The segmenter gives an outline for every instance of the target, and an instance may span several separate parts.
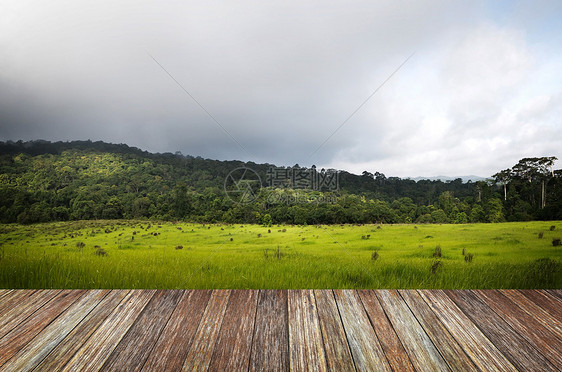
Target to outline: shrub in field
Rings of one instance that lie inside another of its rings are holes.
[[[180,250],[184,248],[183,247],[182,245],[179,245],[175,247],[176,250]]]
[[[469,253],[465,255],[465,262],[471,263],[473,259],[473,254],[471,253]]]
[[[433,257],[442,257],[442,253],[440,245],[437,245],[435,248],[434,252],[433,253]]]
[[[95,252],[96,255],[101,256],[107,256],[107,251],[106,251],[102,248],[98,247]]]
[[[374,251],[371,256],[371,260],[377,260],[379,257],[379,255],[377,251]]]
[[[552,241],[552,245],[555,246],[560,246],[561,244],[561,239],[559,238],[554,238]]]
[[[83,248],[85,245],[85,243],[81,242],[77,242],[76,245],[77,248]]]
[[[538,234],[538,238],[541,239],[543,238],[544,233],[543,232],[539,232]]]
[[[442,265],[442,262],[440,260],[436,260],[431,266],[430,269],[432,274],[436,274],[439,269]]]
[[[555,230],[555,226],[553,225],[551,226],[550,227],[550,231],[554,231]]]

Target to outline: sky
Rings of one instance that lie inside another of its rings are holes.
[[[174,152],[222,160],[237,160],[342,169],[359,174],[365,170],[398,177],[476,175],[486,177],[512,166],[522,157],[555,156],[562,160],[562,1],[246,1],[51,1],[3,0],[0,4],[0,140],[96,140],[126,144],[153,152]]]

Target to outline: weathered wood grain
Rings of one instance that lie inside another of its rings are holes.
[[[286,290],[279,291],[271,290],[260,290],[258,302],[250,363],[249,371],[285,371],[289,370],[288,331],[288,317],[287,298],[288,294]]]
[[[35,312],[25,320],[19,324],[0,340],[0,367],[5,363],[43,330],[51,322],[56,318],[67,308],[80,297],[87,293],[84,291],[79,291],[65,290],[58,293],[53,299],[42,306],[40,310]]]
[[[439,353],[425,332],[399,294],[396,290],[377,290],[375,292],[396,333],[402,342],[412,363],[418,371],[448,371],[448,366]]]
[[[250,290],[236,290],[231,293],[229,301],[215,347],[212,356],[209,370],[214,371],[237,371],[248,370],[251,350],[255,319],[257,307],[258,291]]]
[[[459,344],[423,299],[418,292],[410,290],[399,290],[399,292],[406,303],[415,316],[418,321],[439,351],[449,366],[453,371],[476,371],[478,370]]]
[[[24,347],[12,358],[1,367],[6,371],[29,371],[35,368],[89,313],[92,309],[96,307],[103,298],[110,292],[106,290],[93,290],[87,292],[80,298],[72,304],[51,323],[46,327],[31,341]]]
[[[0,289],[0,303],[1,303],[3,298],[7,295],[14,291],[15,290],[9,289]]]
[[[112,290],[101,301],[61,342],[57,345],[37,367],[34,371],[57,371],[61,370],[94,332],[106,319],[126,296],[131,291],[125,290]]]
[[[183,366],[182,371],[205,371],[208,369],[214,348],[229,300],[231,290],[213,290],[210,298],[200,323],[194,339]]]
[[[136,290],[129,292],[126,296],[106,319],[74,355],[72,359],[65,365],[63,371],[96,371],[100,369],[106,360],[139,315],[154,294],[155,290]]]
[[[562,320],[555,317],[546,310],[536,304],[530,299],[517,290],[501,290],[501,293],[508,298],[535,319],[557,336],[559,340],[562,340]]]
[[[378,339],[356,291],[350,290],[334,290],[334,293],[348,342],[356,367],[357,371],[370,371],[374,370],[387,371],[391,371],[391,367],[388,363]]]
[[[24,289],[26,290],[13,290],[6,294],[0,301],[0,315],[4,316],[6,314],[19,304],[21,304],[28,298],[38,291],[36,290]]]
[[[20,323],[30,316],[60,293],[60,290],[50,290],[48,291],[26,291],[20,295],[11,297],[5,306],[9,306],[0,318],[0,339],[11,331]]]
[[[290,370],[295,371],[327,371],[326,359],[324,351],[321,328],[320,327],[314,294],[311,290],[288,290],[288,297],[289,352]]]
[[[359,290],[358,293],[368,315],[383,350],[392,369],[396,371],[414,371],[414,367],[393,327],[383,309],[374,291],[370,290]]]
[[[479,369],[485,371],[517,371],[511,363],[492,343],[456,304],[441,290],[418,290],[420,295],[451,334],[463,348],[467,354]]]
[[[536,304],[544,309],[558,319],[562,319],[562,300],[558,300],[558,298],[544,291],[534,290],[520,290],[521,293],[530,299]]]
[[[189,290],[184,292],[183,295],[171,316],[167,324],[159,338],[143,368],[143,371],[177,371],[181,369],[186,358],[210,298],[212,290]]]
[[[314,292],[321,331],[323,336],[323,340],[325,353],[328,367],[330,371],[355,371],[355,368],[342,323],[332,290],[315,290]]]
[[[562,290],[558,289],[559,290],[553,289],[549,289],[551,290],[547,290],[547,292],[554,296],[555,296],[559,299],[562,300]]]
[[[485,304],[493,310],[513,329],[530,343],[536,349],[542,354],[556,367],[562,371],[562,343],[549,329],[545,327],[532,316],[529,315],[516,304],[511,301],[499,291],[495,290],[473,290]]]
[[[359,370],[423,370],[446,369],[468,371],[477,370],[561,370],[562,364],[562,301],[557,290],[474,290],[470,291],[410,290],[372,290],[218,291],[122,291],[0,290],[0,322],[4,336],[0,341],[0,369],[8,371],[103,370],[198,370]]]
[[[140,371],[148,358],[157,340],[175,308],[182,294],[180,290],[159,290],[153,296],[130,328],[106,361],[103,366],[103,371]]]
[[[550,362],[517,332],[516,332],[504,321],[503,317],[499,316],[489,307],[481,299],[476,292],[467,290],[459,291],[453,291],[447,290],[445,292],[486,336],[511,362],[515,367],[521,370],[530,371],[539,370],[543,371],[556,370]]]

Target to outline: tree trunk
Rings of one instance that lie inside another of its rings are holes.
[[[546,205],[545,187],[545,183],[543,179],[542,181],[542,199],[541,208],[544,208]]]
[[[506,185],[504,182],[504,201],[508,200],[507,199]]]

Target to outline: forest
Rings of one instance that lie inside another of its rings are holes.
[[[511,168],[499,171],[484,181],[462,183],[461,179],[450,181],[412,180],[386,176],[382,173],[365,171],[360,176],[339,170],[339,190],[320,190],[265,186],[258,190],[253,201],[246,203],[234,203],[225,192],[225,179],[232,170],[241,167],[250,168],[266,181],[268,169],[275,165],[236,161],[219,161],[175,153],[151,153],[123,144],[86,141],[55,142],[37,141],[0,142],[0,222],[25,224],[54,221],[112,219],[146,219],[197,222],[255,223],[267,225],[283,223],[305,225],[319,224],[370,223],[451,223],[562,220],[562,169],[554,170],[555,157],[523,158]]]

